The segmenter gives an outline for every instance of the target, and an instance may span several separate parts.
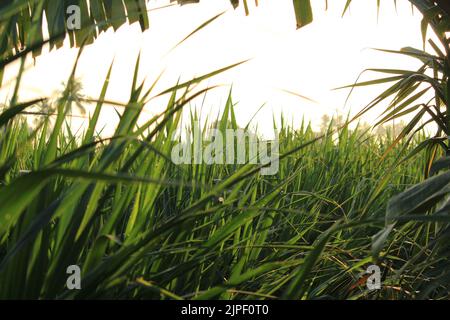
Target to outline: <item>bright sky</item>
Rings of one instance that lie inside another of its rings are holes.
[[[376,1],[354,0],[350,12],[341,18],[345,0],[331,0],[328,12],[324,10],[324,1],[315,1],[315,23],[297,31],[291,0],[261,0],[258,8],[251,7],[251,14],[246,18],[242,7],[235,11],[231,7],[229,0],[202,0],[200,4],[176,6],[150,12],[151,29],[142,34],[138,25],[124,26],[115,33],[111,30],[102,36],[92,45],[86,48],[80,61],[77,76],[82,80],[85,95],[98,98],[109,64],[115,59],[112,77],[107,99],[126,102],[129,95],[136,58],[141,51],[141,79],[147,78],[149,87],[161,71],[166,70],[154,93],[176,84],[178,78],[185,80],[246,59],[253,60],[210,80],[204,85],[225,84],[223,88],[208,93],[202,113],[215,115],[224,104],[231,84],[239,123],[244,126],[262,104],[266,104],[255,119],[259,128],[272,127],[272,114],[283,114],[297,126],[303,117],[318,125],[323,114],[347,114],[350,107],[353,112],[358,111],[382,90],[383,86],[356,90],[347,107],[343,107],[348,90],[331,91],[333,88],[353,83],[360,72],[366,68],[417,68],[419,63],[410,58],[374,51],[369,48],[399,49],[406,46],[421,48],[420,15],[417,11],[413,14],[408,1],[399,0],[396,11],[392,0],[382,1],[382,8],[377,21]],[[35,66],[29,68],[24,78],[21,99],[24,100],[39,96],[46,96],[61,88],[61,84],[69,75],[78,50],[66,47],[45,54],[38,58]],[[172,47],[202,23],[222,11],[227,11],[224,15],[171,52]],[[118,118],[110,106],[102,118],[102,124],[112,123]],[[146,107],[148,114],[163,109],[163,101],[159,98]],[[297,92],[318,102],[313,103],[285,93],[281,89]],[[152,8],[168,4],[168,0],[149,1]],[[0,94],[0,101],[4,102],[11,91],[3,90]],[[6,79],[15,79],[13,69],[6,73]],[[379,76],[367,74],[363,80]],[[372,114],[365,120],[372,121],[376,114]],[[201,99],[193,103],[199,108]]]

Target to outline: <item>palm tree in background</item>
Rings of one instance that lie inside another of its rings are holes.
[[[150,27],[148,15],[148,1],[144,0],[1,0],[0,5],[0,85],[2,78],[2,70],[11,60],[18,59],[29,54],[36,56],[40,54],[43,46],[48,44],[51,49],[61,47],[67,37],[72,47],[92,43],[103,32],[110,28],[116,30],[121,26],[127,23],[139,23],[143,31]],[[393,110],[388,111],[386,120],[391,121],[396,117],[404,114],[406,107],[416,100],[406,104],[402,104],[400,109],[395,107],[407,96],[415,92],[420,84],[431,85],[430,89],[435,91],[436,100],[420,109],[418,120],[424,115],[430,115],[439,126],[440,130],[450,136],[450,118],[446,116],[450,111],[450,106],[447,100],[450,90],[450,85],[448,80],[450,76],[450,51],[449,40],[446,35],[450,28],[450,2],[446,0],[409,0],[412,6],[416,7],[424,16],[422,27],[425,42],[427,28],[432,28],[438,39],[443,50],[435,43],[430,43],[438,54],[432,55],[424,51],[412,50],[402,53],[419,59],[424,63],[424,67],[419,70],[391,78],[398,80],[390,92],[385,92],[383,99],[374,102],[361,112],[362,114],[389,96],[394,97]],[[292,0],[298,29],[314,21],[311,0]],[[67,9],[75,4],[79,8],[80,28],[72,30],[67,23],[70,13]],[[245,10],[246,14],[250,14],[249,5],[250,0],[230,0],[231,5],[235,8],[242,4]],[[169,0],[180,5],[201,2],[201,0]],[[438,79],[436,82],[425,73],[432,70]],[[346,0],[343,10],[343,14],[347,11],[352,1]],[[447,153],[450,153],[450,139],[447,143]],[[44,40],[44,34],[48,34],[49,38]],[[379,7],[382,0],[377,0]],[[323,1],[328,6],[328,0]],[[256,6],[260,1],[255,0]]]

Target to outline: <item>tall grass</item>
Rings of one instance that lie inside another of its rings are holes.
[[[129,298],[138,299],[304,299],[449,298],[449,258],[448,203],[429,215],[447,195],[450,176],[447,172],[419,183],[427,176],[449,166],[448,157],[430,165],[448,149],[448,56],[446,37],[441,20],[448,16],[443,11],[425,17],[423,27],[430,24],[442,37],[445,54],[433,43],[438,55],[409,49],[398,52],[424,60],[424,66],[417,71],[374,70],[397,75],[374,82],[397,82],[360,113],[391,97],[395,98],[384,114],[383,122],[420,110],[398,136],[376,136],[363,129],[344,126],[337,131],[331,122],[327,133],[317,134],[306,123],[296,130],[277,120],[280,143],[280,170],[275,176],[261,176],[259,165],[175,165],[169,157],[175,142],[171,138],[182,125],[183,110],[195,99],[208,91],[196,89],[196,84],[237,65],[229,66],[157,93],[137,81],[138,59],[128,103],[121,105],[120,120],[114,133],[109,139],[98,135],[97,125],[102,109],[110,107],[105,99],[111,74],[110,70],[83,133],[73,132],[67,120],[72,108],[80,105],[75,90],[76,64],[59,99],[45,112],[50,100],[46,98],[22,102],[20,85],[26,56],[39,54],[43,46],[60,44],[67,30],[62,24],[49,30],[50,39],[43,41],[40,30],[45,1],[37,1],[32,11],[28,1],[22,0],[6,5],[1,12],[0,80],[3,69],[16,61],[21,64],[10,101],[0,112],[0,299],[46,299]],[[143,124],[137,121],[150,96],[171,95],[164,112]],[[383,271],[382,290],[368,291],[360,276],[370,264],[377,264]],[[231,96],[220,118],[210,122],[221,130],[237,128]],[[66,288],[67,268],[70,264],[82,267],[82,289],[73,291]],[[113,20],[111,11],[97,17],[96,10],[91,10],[99,32],[109,25],[116,27],[127,21],[120,14]],[[416,128],[424,114],[430,114],[440,130],[431,140]],[[299,27],[312,21],[309,1],[293,1]],[[436,94],[435,103],[410,107],[424,92],[413,93],[424,83],[429,83]],[[86,25],[79,33],[68,33],[74,45],[93,41],[92,26]],[[30,128],[23,117],[40,107],[36,125]],[[148,25],[140,9],[129,21],[140,21],[144,30]],[[425,13],[429,11],[429,1],[410,1]],[[17,46],[23,38],[27,39],[24,49]],[[199,27],[196,32],[214,20],[217,16]],[[405,194],[389,199],[408,188]],[[373,81],[352,86],[371,85]],[[426,76],[431,69],[434,77]]]
[[[204,94],[205,90],[193,91],[193,84],[227,69],[225,68],[189,82],[180,84],[166,91],[171,97],[165,112],[138,126],[138,118],[150,95],[135,78],[129,100],[122,113],[114,135],[110,139],[98,136],[96,126],[105,99],[108,83],[107,78],[85,132],[76,135],[65,121],[70,108],[75,69],[62,96],[55,104],[56,116],[43,117],[33,130],[19,116],[22,111],[37,104],[40,100],[22,104],[15,101],[0,115],[0,298],[51,298],[216,299],[278,298],[301,299],[328,298],[344,299],[373,298],[415,298],[426,291],[426,297],[441,298],[449,296],[445,286],[430,286],[442,261],[428,248],[432,237],[440,225],[411,222],[397,226],[377,260],[372,259],[372,236],[383,229],[386,204],[393,195],[420,181],[425,170],[425,154],[419,154],[398,166],[400,155],[411,151],[425,138],[420,136],[386,154],[395,139],[390,134],[380,137],[358,128],[351,130],[346,126],[340,130],[320,136],[305,124],[296,131],[282,121],[278,128],[281,158],[279,173],[273,176],[261,176],[257,165],[216,165],[197,164],[176,166],[169,157],[175,142],[170,138],[181,125],[182,112],[192,99]],[[367,291],[364,284],[358,285],[360,273],[373,262],[383,269],[383,288],[378,291]],[[237,128],[231,96],[220,118],[213,122],[219,129]],[[69,291],[66,287],[68,265],[79,265],[82,269],[82,290]]]

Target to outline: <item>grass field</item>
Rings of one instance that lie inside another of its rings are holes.
[[[108,107],[103,103],[108,81],[104,87],[85,133],[73,134],[66,121],[73,102],[68,88],[54,106],[57,116],[43,116],[31,130],[20,113],[30,105],[20,103],[0,114],[0,159],[0,298],[53,298],[248,299],[306,299],[329,298],[339,299],[378,298],[449,298],[445,287],[433,282],[439,275],[440,257],[430,246],[434,235],[440,231],[440,224],[406,221],[397,224],[378,250],[372,237],[385,227],[386,206],[391,197],[424,179],[426,153],[418,153],[406,161],[401,162],[425,137],[416,135],[408,144],[402,142],[390,151],[393,138],[389,133],[379,136],[358,128],[351,130],[347,127],[320,135],[305,124],[297,131],[282,123],[279,128],[280,162],[278,175],[262,176],[258,165],[174,165],[169,156],[175,142],[170,138],[180,125],[183,110],[192,98],[203,94],[202,90],[194,93],[181,84],[175,87],[165,112],[139,127],[136,122],[148,96],[135,81],[129,102],[123,109],[120,122],[112,139],[98,136],[95,129],[101,109]],[[382,290],[367,290],[361,274],[373,263],[382,269]],[[82,271],[82,290],[68,290],[66,286],[68,265],[79,265]],[[237,128],[231,97],[221,117],[214,122],[218,129]]]
[[[448,8],[439,1],[410,1],[424,16],[422,35],[426,41],[426,26],[431,26],[439,42],[428,41],[434,53],[412,48],[383,52],[418,59],[422,65],[418,70],[367,69],[385,78],[359,82],[339,89],[347,89],[384,84],[386,88],[352,118],[328,123],[317,133],[306,123],[291,126],[282,118],[265,125],[265,130],[273,127],[279,142],[277,173],[272,175],[261,174],[268,164],[231,162],[227,164],[175,164],[172,152],[179,142],[173,139],[174,134],[197,123],[196,103],[213,87],[201,89],[205,81],[245,62],[227,66],[156,93],[158,79],[147,89],[148,83],[138,81],[140,59],[136,63],[128,103],[108,101],[109,82],[113,66],[109,70],[98,98],[84,97],[76,77],[77,65],[85,44],[90,44],[102,31],[139,21],[142,31],[149,27],[145,1],[106,1],[104,9],[99,1],[76,1],[84,5],[83,27],[76,31],[67,29],[62,15],[46,1],[14,0],[0,6],[0,87],[10,92],[0,109],[0,299],[346,299],[450,299],[450,102],[450,49],[448,45]],[[31,57],[37,57],[44,48],[62,45],[67,34],[72,46],[80,47],[78,58],[60,96],[25,101],[22,80]],[[199,139],[207,142],[211,138],[206,129],[213,127],[223,134],[228,130],[255,130],[254,126],[238,127],[231,93],[218,118],[206,122]],[[99,120],[106,108],[114,108],[120,119],[112,136],[102,135]],[[298,27],[309,24],[313,19],[309,1],[293,1]],[[161,114],[141,116],[149,100],[165,96],[168,101]],[[362,115],[377,107],[383,108],[378,121],[386,127],[357,125]],[[73,111],[80,107],[85,108],[88,116],[83,130],[75,130],[71,123]],[[380,271],[380,288],[368,286],[376,269]],[[233,148],[243,147],[250,154],[251,142],[232,141]],[[179,44],[218,18],[220,14],[202,24],[185,38]],[[389,130],[390,126],[406,117],[409,121],[399,130]],[[11,80],[2,79],[4,70],[18,66]],[[50,38],[45,41],[43,31],[48,31]],[[346,1],[345,13],[351,1]]]

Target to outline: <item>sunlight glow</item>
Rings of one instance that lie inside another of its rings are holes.
[[[292,11],[292,1],[260,1],[259,8],[251,7],[251,15],[246,17],[242,7],[234,12],[228,0],[214,0],[192,5],[178,6],[152,11],[150,15],[151,29],[142,34],[138,25],[124,26],[115,33],[111,30],[101,36],[95,44],[86,48],[80,61],[77,75],[82,81],[86,96],[98,96],[108,69],[114,58],[114,68],[107,99],[126,102],[132,81],[132,74],[137,56],[141,53],[141,79],[146,78],[148,87],[164,69],[164,74],[157,86],[155,93],[174,85],[178,79],[185,80],[246,59],[250,61],[209,81],[206,85],[224,84],[224,86],[208,93],[202,111],[202,116],[209,114],[214,118],[223,106],[231,86],[234,100],[237,104],[238,123],[245,125],[262,105],[266,104],[254,121],[264,131],[264,123],[272,123],[272,115],[282,113],[296,126],[303,117],[317,125],[323,114],[346,114],[359,110],[381,91],[382,86],[356,90],[346,107],[344,103],[349,90],[331,90],[352,83],[365,68],[416,68],[420,63],[409,58],[378,52],[369,48],[380,48],[396,50],[406,46],[421,48],[420,14],[404,8],[410,6],[407,1],[398,1],[399,11],[395,10],[393,3],[385,1],[377,18],[375,1],[353,1],[350,12],[341,18],[344,1],[331,1],[328,11],[324,12],[324,5],[320,0],[314,3],[318,7],[314,23],[300,30],[295,30],[295,18]],[[77,53],[77,49],[70,49],[67,45],[61,49],[43,54],[25,74],[21,99],[25,99],[52,94],[68,77]],[[224,15],[173,50],[174,45],[202,23],[221,11],[226,11]],[[164,108],[164,99],[154,99],[146,108],[150,114]],[[112,123],[117,117],[112,108],[101,118],[101,125]],[[0,94],[0,101],[5,101],[12,90],[3,90]],[[157,0],[149,3],[154,7],[166,5],[168,1]],[[290,94],[286,90],[308,97],[317,103]],[[7,69],[6,79],[12,79],[16,71]],[[366,119],[370,122],[377,114],[372,112]],[[203,98],[194,103],[199,109]],[[375,76],[367,74],[363,79]]]

